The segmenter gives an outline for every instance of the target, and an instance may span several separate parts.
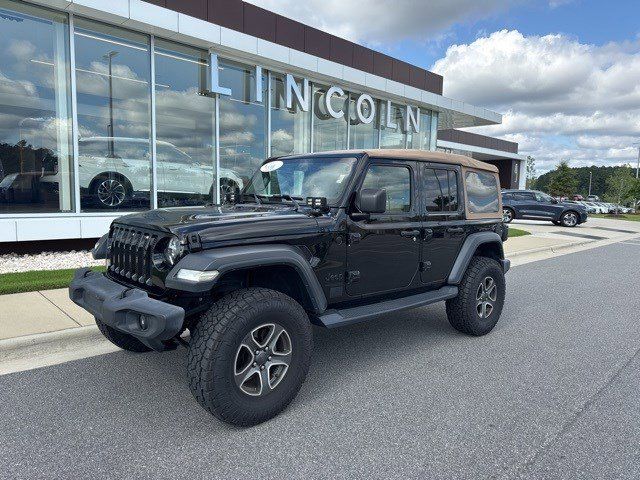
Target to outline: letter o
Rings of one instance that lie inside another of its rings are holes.
[[[361,94],[358,98],[356,102],[356,114],[359,121],[364,124],[370,124],[374,120],[376,112],[375,109],[375,103],[373,99],[370,95],[366,94]],[[369,103],[370,107],[370,114],[367,116],[364,115],[362,108],[363,104],[365,101]]]

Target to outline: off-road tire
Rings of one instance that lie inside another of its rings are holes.
[[[480,336],[489,333],[495,326],[500,316],[504,304],[505,292],[505,282],[503,269],[497,261],[488,257],[474,256],[470,262],[459,286],[459,294],[454,298],[446,301],[446,310],[449,321],[452,327],[463,333],[474,336]],[[478,305],[477,296],[482,282],[489,277],[494,279],[497,288],[496,297],[491,314],[486,318],[481,318],[478,312]]]
[[[134,337],[114,329],[100,321],[99,319],[95,318],[96,323],[100,331],[106,339],[115,345],[124,350],[137,353],[143,353],[151,351],[152,349],[148,347],[140,341]]]
[[[307,376],[312,350],[312,329],[306,312],[295,300],[280,292],[264,288],[248,288],[234,291],[216,302],[201,318],[192,330],[188,354],[188,371],[190,388],[197,401],[216,418],[232,425],[245,427],[255,425],[271,419],[287,407],[297,394]],[[251,331],[261,325],[270,322],[277,323],[286,329],[291,341],[291,362],[289,368],[278,385],[263,396],[253,397],[242,391],[235,382],[236,355],[241,341]]]

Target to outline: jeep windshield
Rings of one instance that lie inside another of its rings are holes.
[[[309,197],[326,197],[328,206],[335,204],[342,195],[358,159],[354,157],[335,156],[337,157],[296,157],[276,159],[265,162],[256,173],[242,193],[243,199],[252,198],[259,203],[263,201],[289,201],[295,203],[299,201],[304,201]]]

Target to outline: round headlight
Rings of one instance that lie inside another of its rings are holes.
[[[170,265],[174,265],[182,253],[182,246],[179,239],[173,236],[165,249],[164,255],[166,260]]]

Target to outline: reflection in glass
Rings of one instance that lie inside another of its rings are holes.
[[[379,144],[380,122],[380,102],[374,99],[376,111],[373,121],[368,124],[362,123],[359,120],[356,111],[357,94],[351,94],[349,104],[350,132],[349,148],[354,149],[367,149],[378,148]],[[363,115],[366,119],[371,113],[371,108],[368,102],[363,102],[361,109]]]
[[[271,98],[271,156],[279,156],[297,153],[305,153],[310,151],[310,112],[305,112],[294,102],[292,109],[286,109],[285,84],[284,77],[280,75],[273,75],[271,82],[272,95]],[[301,91],[303,91],[302,82],[298,82]]]
[[[168,42],[157,40],[155,44],[156,108],[156,151],[158,203],[160,207],[191,205],[200,205],[212,201],[213,186],[215,182],[215,132],[214,128],[215,110],[215,98],[200,95],[207,87],[208,65],[207,52]]]
[[[16,2],[0,1],[0,107],[0,213],[24,212],[28,213],[73,211],[73,195],[68,50],[68,26],[66,16]]]
[[[313,152],[336,150],[342,150],[347,148],[347,123],[349,103],[347,94],[340,96],[334,93],[330,99],[330,104],[334,112],[344,112],[339,118],[334,118],[327,109],[326,100],[327,87],[313,85],[313,112],[314,116],[313,129]]]
[[[495,174],[477,171],[467,171],[465,177],[467,200],[470,213],[496,213],[499,209],[499,189]]]
[[[266,74],[262,74],[262,99],[257,99],[256,88],[255,68],[233,62],[220,60],[219,65],[219,83],[232,91],[231,96],[220,96],[220,163],[221,167],[220,182],[222,194],[238,192],[243,187],[266,157],[266,107],[268,79]]]
[[[149,208],[151,183],[150,114],[150,57],[149,38],[144,35],[130,32],[114,27],[78,19],[75,29],[76,72],[79,150],[79,168],[82,211],[100,209],[117,210],[131,208]]]
[[[298,201],[305,201],[307,197],[326,197],[328,205],[333,206],[339,199],[345,189],[357,160],[355,157],[327,157],[319,158],[307,157],[269,161],[255,174],[244,193],[276,198],[266,198],[267,201],[296,199]]]
[[[380,147],[390,149],[402,149],[406,148],[406,134],[404,131],[404,107],[396,104],[391,104],[391,116],[392,122],[396,124],[396,128],[389,128],[386,126],[387,104],[385,102],[381,104],[382,109],[381,116],[381,132]]]
[[[420,131],[416,134],[411,128],[407,134],[407,144],[410,149],[430,150],[431,130],[431,116],[430,112],[422,112],[421,110],[419,127]]]
[[[372,165],[368,170],[362,185],[361,189],[385,189],[387,198],[386,213],[405,213],[411,211],[411,174],[409,168],[398,166]]]

